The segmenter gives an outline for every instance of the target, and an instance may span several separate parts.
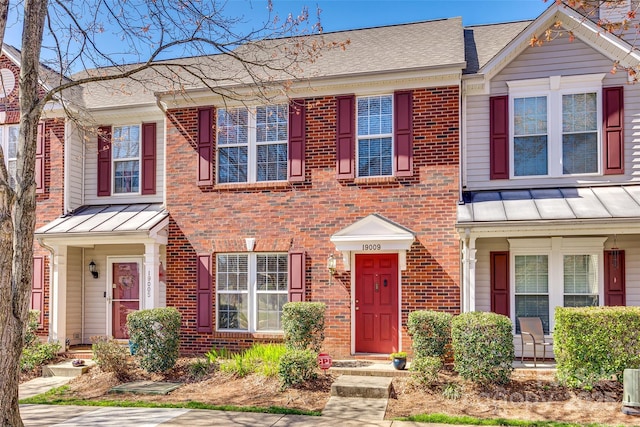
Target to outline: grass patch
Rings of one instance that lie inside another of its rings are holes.
[[[551,421],[531,421],[499,418],[493,419],[486,419],[467,416],[452,416],[444,414],[421,414],[412,416],[399,418],[396,420],[418,422],[463,425],[492,426],[534,427],[606,427],[605,425],[594,423],[581,424]]]
[[[136,401],[103,399],[99,400],[84,400],[65,396],[70,386],[62,386],[32,397],[23,399],[18,402],[21,404],[37,404],[60,405],[86,406],[107,407],[133,407],[156,408],[173,408],[196,409],[244,412],[263,413],[287,415],[300,415],[319,416],[322,414],[317,411],[309,411],[273,406],[267,407],[245,406],[221,405],[213,405],[195,401],[180,403],[170,403],[148,402],[137,400]]]

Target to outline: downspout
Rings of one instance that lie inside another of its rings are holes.
[[[54,249],[43,242],[42,238],[36,238],[37,242],[50,253],[49,272],[49,295],[50,299],[49,304],[49,324],[48,341],[52,340],[51,339],[51,319],[54,317],[50,315],[55,306],[53,298],[53,291],[52,293],[53,282],[52,284],[54,272],[53,267],[55,255]],[[62,350],[65,351],[65,343],[63,343],[61,347]]]
[[[163,176],[163,205],[166,209],[167,203],[167,186],[166,188],[167,180],[167,171],[166,167],[167,159],[167,119],[168,113],[165,104],[161,101],[158,93],[155,93],[156,104],[163,114],[164,116],[163,144],[164,155]]]
[[[459,96],[459,113],[458,117],[459,123],[459,132],[460,136],[459,141],[459,161],[458,170],[459,176],[458,180],[459,188],[459,199],[458,203],[463,205],[463,193],[464,159],[463,161],[465,150],[466,142],[463,116],[465,113],[465,109],[463,108],[463,104],[466,99],[464,95],[465,91],[465,86],[461,76]]]

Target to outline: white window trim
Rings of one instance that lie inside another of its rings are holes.
[[[227,111],[238,109],[246,109],[248,113],[247,117],[248,121],[247,130],[247,136],[248,140],[246,144],[242,143],[234,143],[222,145],[218,145],[218,138],[216,133],[215,143],[216,161],[216,171],[215,169],[216,184],[221,185],[232,185],[277,182],[287,182],[287,176],[282,180],[271,180],[257,181],[257,147],[263,145],[282,144],[286,144],[288,151],[289,138],[290,136],[287,128],[287,140],[257,142],[257,108],[281,105],[286,105],[282,104],[273,104],[247,107],[241,106],[229,106],[219,109]],[[220,148],[238,147],[247,146],[248,148],[247,180],[243,182],[219,182],[219,154]],[[288,107],[287,105],[287,127],[289,126]],[[215,117],[217,129],[217,111]]]
[[[509,89],[509,145],[510,179],[554,178],[588,176],[602,176],[602,82],[606,73],[572,76],[553,76],[546,78],[511,81],[506,82]],[[590,93],[596,93],[597,116],[597,169],[596,173],[574,174],[562,174],[562,96],[567,94]],[[514,139],[514,98],[540,97],[545,95],[547,103],[547,175],[515,176]]]
[[[5,165],[6,169],[7,167],[7,172],[9,172],[9,162],[12,161],[16,162],[17,167],[17,157],[9,157],[9,137],[11,128],[18,128],[19,132],[19,124],[8,124],[6,125],[1,125],[2,131],[0,135],[0,145],[2,148],[4,157]],[[17,150],[17,144],[16,147]]]
[[[141,195],[142,187],[142,123],[129,123],[127,124],[123,124],[113,125],[111,133],[112,137],[111,154],[111,174],[112,196],[117,197],[121,197]],[[138,156],[136,157],[123,158],[115,159],[113,155],[113,137],[116,128],[133,127],[138,126]],[[116,163],[130,161],[134,161],[134,160],[138,161],[138,192],[116,192],[116,169],[115,167]]]
[[[395,163],[395,143],[394,139],[395,131],[395,100],[393,94],[383,93],[379,94],[357,95],[355,102],[355,115],[356,123],[355,132],[356,136],[355,159],[355,168],[357,173],[357,177],[366,178],[388,177],[396,176]],[[391,96],[391,133],[370,135],[359,135],[358,130],[358,121],[357,104],[359,99],[375,97],[386,97]],[[381,139],[385,138],[391,138],[391,175],[365,175],[367,176],[360,175],[359,164],[359,148],[360,140],[369,139]]]
[[[221,252],[216,254],[215,253],[216,271],[217,275],[217,257],[220,255],[248,255],[248,286],[247,290],[239,291],[234,290],[230,291],[226,290],[219,291],[216,277],[216,302],[215,306],[216,332],[243,333],[264,333],[268,334],[283,333],[283,330],[273,329],[257,329],[257,297],[258,293],[257,286],[257,255],[285,255],[285,252],[233,253]],[[247,319],[248,329],[234,329],[220,328],[218,322],[218,300],[217,295],[222,294],[238,294],[240,293],[246,295],[247,299]],[[267,293],[282,294],[288,294],[289,283],[285,291],[272,291]]]
[[[521,239],[508,239],[509,245],[510,269],[509,273],[510,293],[511,319],[515,329],[516,316],[515,309],[515,257],[523,255],[548,255],[548,261],[549,329],[552,336],[555,325],[554,313],[556,307],[564,307],[564,300],[563,255],[589,255],[595,257],[597,268],[598,294],[600,307],[604,305],[604,261],[603,257],[604,243],[608,237],[575,238],[551,237],[553,238]]]

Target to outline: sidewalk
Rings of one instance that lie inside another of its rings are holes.
[[[385,420],[377,421],[348,418],[350,413],[346,412],[343,419],[339,415],[317,417],[311,416],[222,411],[160,408],[135,408],[47,405],[30,405],[20,405],[20,410],[25,426],[78,427],[150,427],[161,426],[172,427],[237,426],[270,427],[340,426],[353,427],[367,426],[374,427],[387,427],[446,426],[437,424],[430,424]],[[43,393],[53,388],[66,384],[72,378],[64,377],[40,377],[19,385],[19,395],[20,399]]]

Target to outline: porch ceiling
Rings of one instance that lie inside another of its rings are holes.
[[[640,220],[640,185],[628,185],[624,186],[612,186],[577,188],[552,188],[465,192],[463,196],[463,203],[458,206],[457,217],[457,227],[483,226],[492,223],[511,224],[515,225],[525,222],[537,222],[546,223],[550,221],[570,222],[575,221],[611,219],[609,220]]]
[[[56,235],[66,234],[71,236],[95,233],[106,234],[113,233],[150,232],[168,216],[168,211],[160,204],[125,204],[121,205],[106,205],[84,206],[79,208],[73,212],[62,216],[43,226],[35,231],[36,237],[44,238]]]

